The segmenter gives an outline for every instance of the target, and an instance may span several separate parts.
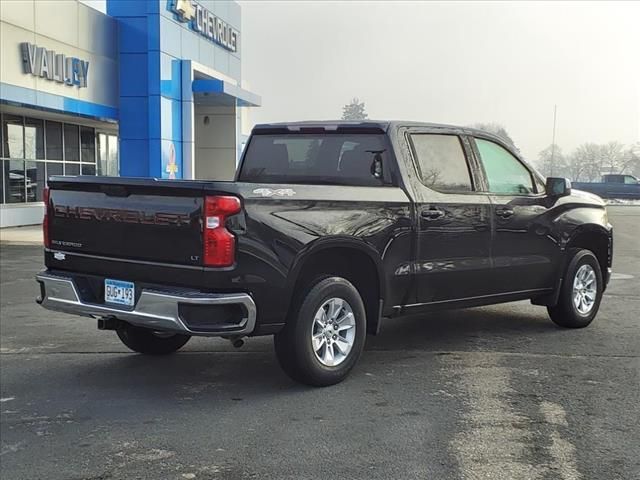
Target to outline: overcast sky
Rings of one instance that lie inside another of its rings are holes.
[[[340,118],[343,105],[356,95],[365,102],[370,119],[402,119],[461,124],[492,122],[503,124],[525,156],[531,160],[551,142],[554,104],[558,106],[556,142],[567,152],[582,142],[604,142],[616,140],[626,143],[640,141],[640,2],[566,3],[413,2],[241,1],[243,18],[241,34],[243,77],[263,99],[263,106],[252,111],[253,122]]]

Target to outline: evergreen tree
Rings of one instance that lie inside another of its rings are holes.
[[[368,118],[368,116],[365,110],[365,103],[359,101],[358,97],[354,97],[350,103],[346,104],[343,108],[342,120],[364,120]]]

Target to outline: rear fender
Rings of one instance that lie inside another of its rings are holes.
[[[351,237],[334,236],[330,237],[323,237],[309,244],[299,252],[293,262],[287,278],[287,288],[285,289],[289,294],[288,303],[290,307],[297,283],[304,273],[303,269],[307,261],[320,252],[336,248],[356,250],[363,253],[372,261],[375,266],[377,274],[379,298],[375,314],[369,310],[367,329],[368,333],[376,334],[379,333],[381,313],[383,309],[387,289],[385,281],[384,271],[379,252],[371,245],[361,240]]]

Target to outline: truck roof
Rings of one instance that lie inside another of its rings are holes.
[[[337,120],[329,120],[315,121],[310,121],[280,122],[256,124],[253,129],[253,133],[282,132],[286,131],[315,130],[334,131],[338,130],[343,131],[349,130],[358,131],[371,131],[386,132],[393,127],[425,127],[438,129],[439,128],[449,130],[462,130],[468,133],[475,134],[480,134],[500,140],[504,142],[499,136],[489,132],[470,127],[447,124],[425,122],[392,120],[365,120],[359,121]]]

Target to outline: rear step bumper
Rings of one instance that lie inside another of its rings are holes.
[[[79,295],[73,278],[46,272],[42,272],[35,277],[41,285],[41,295],[36,301],[44,307],[51,310],[96,318],[113,317],[137,326],[163,331],[168,331],[199,336],[229,336],[233,337],[249,335],[254,329],[256,321],[256,306],[251,296],[245,293],[212,294],[195,291],[178,293],[156,290],[143,289],[133,309],[84,302]],[[189,320],[181,317],[180,311],[187,311],[186,306],[203,309],[210,308],[213,315],[227,307],[239,307],[229,309],[238,313],[226,322],[214,321],[208,325],[199,322],[197,327],[189,327]]]

